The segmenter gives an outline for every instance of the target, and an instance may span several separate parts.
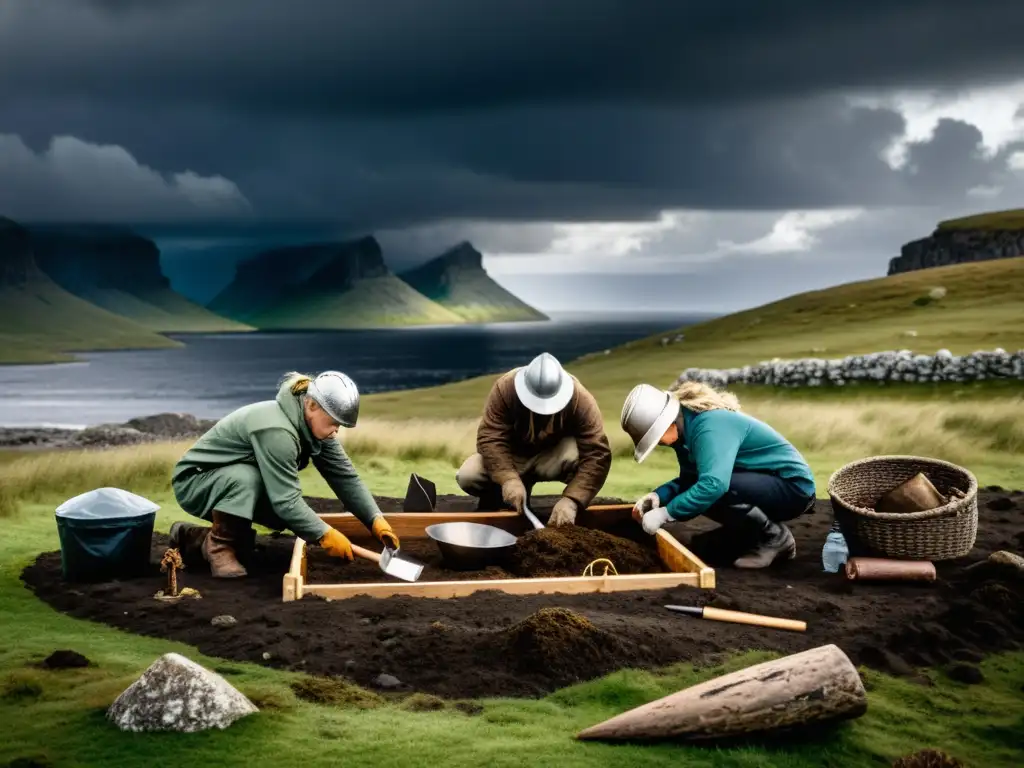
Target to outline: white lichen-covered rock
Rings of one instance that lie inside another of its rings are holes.
[[[176,653],[168,653],[156,660],[140,677],[116,699],[107,711],[107,717],[123,731],[160,731],[195,732],[213,728],[224,729],[240,718],[259,711],[251,701],[220,676]]]
[[[879,352],[836,359],[807,358],[795,360],[776,359],[742,367],[722,370],[691,368],[685,369],[675,383],[697,380],[721,389],[735,383],[789,387],[843,386],[851,382],[883,385],[892,382],[966,382],[1009,378],[1024,379],[1024,349],[1013,353],[998,348],[992,351],[978,351],[956,357],[947,349],[938,350],[935,355],[915,354],[908,350]]]

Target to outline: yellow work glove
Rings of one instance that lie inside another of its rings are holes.
[[[376,517],[372,524],[372,533],[384,544],[392,549],[397,550],[400,546],[399,539],[393,530],[390,524],[383,516]]]
[[[319,541],[320,545],[332,556],[351,561],[355,558],[349,539],[341,533],[335,529],[330,528]]]

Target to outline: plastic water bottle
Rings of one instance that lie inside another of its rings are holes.
[[[827,536],[822,552],[822,561],[825,572],[836,573],[846,563],[848,556],[848,547],[839,527],[838,522],[834,521],[831,529]]]

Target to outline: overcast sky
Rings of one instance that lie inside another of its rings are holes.
[[[225,259],[241,252],[225,235],[323,238],[377,233],[393,269],[403,269],[464,238],[478,246],[493,277],[547,310],[585,309],[595,305],[725,311],[844,281],[882,275],[902,243],[930,233],[938,219],[1024,204],[1024,4],[1018,0],[716,0],[149,0],[1,0],[0,5],[0,214],[23,220],[99,220],[132,223],[159,237],[174,276],[211,260],[205,248],[226,244]]]

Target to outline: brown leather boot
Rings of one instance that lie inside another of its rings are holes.
[[[174,522],[169,531],[170,547],[177,548],[186,566],[205,563],[205,558],[203,545],[210,531],[210,527],[186,522]]]
[[[203,544],[203,553],[210,566],[212,576],[216,578],[237,578],[246,576],[247,572],[237,558],[236,551],[244,546],[251,528],[251,521],[214,510],[212,514],[213,525]]]

